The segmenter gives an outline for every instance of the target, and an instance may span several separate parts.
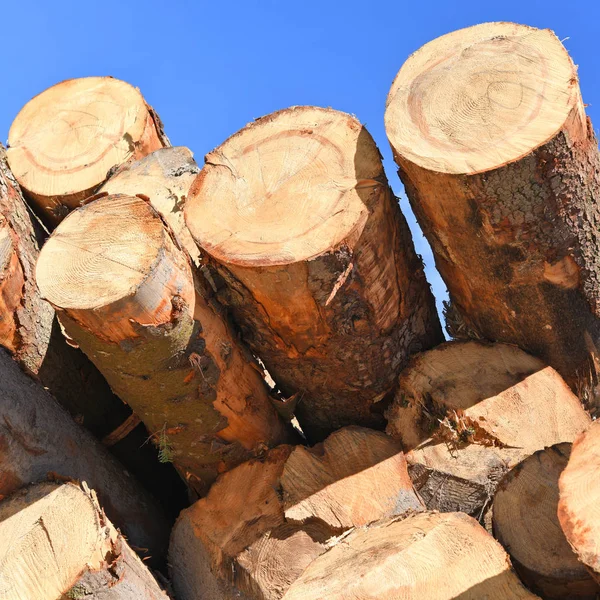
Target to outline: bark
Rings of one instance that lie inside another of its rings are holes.
[[[96,490],[109,518],[124,532],[133,545],[158,559],[164,551],[168,533],[168,525],[156,503],[121,466],[92,436],[77,425],[69,416],[43,389],[38,383],[28,378],[4,352],[0,350],[0,388],[2,392],[0,400],[0,497],[7,496],[26,484],[52,478],[82,480]]]
[[[172,229],[176,237],[187,252],[196,266],[200,266],[200,252],[185,224],[183,211],[190,187],[200,171],[191,151],[185,147],[170,147],[157,150],[135,162],[129,162],[120,167],[98,191],[98,194],[122,194],[134,196],[138,195],[147,198],[151,204],[162,216]]]
[[[97,600],[167,600],[168,596],[162,591],[150,572],[107,518],[99,505],[95,493],[84,485],[41,483],[18,492],[0,505],[0,590],[5,600],[72,600],[86,598]]]
[[[257,365],[239,344],[218,307],[196,291],[189,259],[158,214],[146,200],[116,194],[104,197],[80,208],[62,224],[42,249],[36,273],[41,293],[59,310],[61,322],[68,334],[93,361],[119,396],[128,403],[150,431],[164,461],[173,462],[191,489],[200,495],[205,493],[218,474],[276,444],[291,438],[271,402]],[[57,274],[56,265],[66,265]]]
[[[406,463],[398,444],[382,433],[358,427],[347,427],[329,436],[324,443],[311,449],[283,447],[271,450],[266,457],[245,463],[221,477],[207,496],[182,513],[173,530],[170,548],[170,562],[175,593],[182,600],[226,600],[236,598],[271,600],[280,599],[292,583],[314,559],[325,551],[345,531],[382,518],[422,510],[422,503],[414,491],[406,470]]]
[[[411,478],[429,510],[462,511],[481,519],[490,504],[497,486],[507,471],[536,451],[561,442],[572,442],[579,433],[588,427],[590,419],[577,398],[554,370],[515,347],[502,344],[472,342],[450,342],[414,358],[400,376],[398,392],[388,412],[388,433],[399,440],[404,448]]]
[[[19,183],[41,219],[52,228],[104,183],[111,171],[129,160],[136,160],[159,148],[171,145],[162,128],[162,123],[153,109],[146,104],[138,89],[111,77],[88,77],[63,81],[42,92],[24,106],[15,119],[9,132],[8,162]]]
[[[541,450],[526,459],[511,470],[500,484],[493,501],[493,527],[494,535],[507,551],[518,574],[527,586],[542,597],[550,600],[575,599],[596,600],[600,588],[571,549],[560,526],[557,514],[559,495],[558,484],[559,478],[569,459],[571,444],[565,443]]]
[[[312,563],[283,596],[283,600],[341,600],[351,598],[358,600],[418,600],[479,600],[486,598],[497,600],[533,599],[537,597],[525,589],[512,569],[509,558],[498,543],[473,519],[461,513],[421,513],[402,520],[383,521],[366,528],[357,529]]]
[[[591,123],[586,118],[578,84],[576,68],[554,33],[505,23],[483,25],[455,32],[428,44],[411,57],[399,73],[388,98],[386,128],[403,183],[415,215],[434,252],[437,267],[448,288],[454,311],[459,314],[465,329],[490,340],[513,343],[539,357],[557,370],[577,393],[589,395],[593,408],[598,409],[596,365],[600,340],[600,238],[595,234],[600,226],[600,163],[597,143]],[[465,105],[465,112],[455,106],[456,120],[448,134],[435,134],[435,113],[448,108],[453,101]],[[485,81],[486,89],[503,95],[493,101],[483,92],[475,98],[478,81]],[[432,117],[416,119],[417,104],[423,108],[427,102]],[[454,96],[440,92],[452,80],[457,81]],[[402,133],[411,119],[416,133],[411,139]],[[410,152],[409,144],[428,144],[427,148],[417,154]],[[465,164],[455,157],[459,152],[471,153]],[[461,146],[453,141],[452,134],[463,131]],[[521,101],[510,95],[508,90],[522,91]],[[506,123],[516,121],[520,125],[511,130]]]
[[[35,281],[34,272],[40,246],[43,242],[43,233],[36,220],[28,211],[19,187],[6,163],[4,149],[0,144],[0,267],[2,275],[0,282],[0,344],[9,351],[26,373],[37,379],[78,422],[100,439],[107,437],[131,417],[131,409],[115,396],[100,373],[81,351],[67,344],[56,319],[54,309],[40,297]],[[149,435],[143,426],[138,426],[125,437],[112,441],[111,450],[165,505],[181,509],[181,491],[177,476],[171,467],[158,463],[156,451],[146,441]]]
[[[581,562],[586,565],[598,583],[600,583],[600,485],[598,479],[598,474],[600,467],[600,422],[595,421],[586,432],[579,436],[573,445],[568,463],[559,480],[559,493],[558,516],[563,531],[569,543]]]
[[[386,180],[378,150],[369,133],[351,116],[328,109],[297,107],[269,115],[244,128],[207,156],[206,164],[191,189],[185,212],[187,225],[199,245],[208,255],[219,291],[219,299],[229,307],[252,351],[262,359],[284,395],[301,394],[296,413],[303,429],[312,439],[322,439],[331,431],[348,424],[382,427],[382,399],[390,392],[396,376],[410,354],[433,346],[443,339],[430,289],[424,277],[422,260],[415,253],[409,229]]]

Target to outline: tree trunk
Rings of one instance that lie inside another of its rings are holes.
[[[283,600],[345,600],[349,598],[363,600],[480,600],[486,598],[497,600],[531,600],[538,598],[525,589],[511,568],[508,557],[501,547],[476,521],[462,513],[421,513],[404,519],[377,523],[368,528],[357,529],[311,564],[283,596]]]
[[[270,446],[287,440],[287,432],[271,402],[257,366],[241,347],[217,308],[196,292],[189,259],[157,212],[144,199],[115,194],[96,200],[73,213],[56,231],[43,248],[35,271],[41,294],[58,310],[65,329],[102,372],[112,387],[145,423],[158,446],[163,460],[173,462],[192,490],[203,495],[217,475]]]
[[[393,387],[396,376],[409,354],[436,345],[442,338],[434,302],[406,223],[385,177],[378,148],[365,128],[354,117],[329,109],[299,106],[272,114],[247,126],[206,157],[206,164],[192,187],[185,211],[186,221],[194,239],[212,258],[212,265],[224,285],[219,298],[231,308],[246,340],[287,396],[300,392],[297,414],[303,429],[314,439],[322,439],[328,432],[349,424],[383,427],[381,401]]]
[[[25,484],[41,481],[50,477],[61,479],[70,478],[86,482],[97,491],[109,517],[127,536],[138,549],[147,548],[149,554],[158,559],[164,551],[168,537],[168,524],[155,502],[105,449],[71,419],[42,388],[38,383],[28,378],[4,352],[0,351],[0,448],[0,498],[12,493]]]
[[[443,36],[415,52],[400,70],[387,99],[386,128],[403,183],[418,221],[433,249],[437,267],[447,285],[453,305],[467,328],[490,340],[513,343],[538,356],[558,371],[575,390],[590,377],[590,355],[596,356],[600,340],[600,237],[595,236],[600,224],[600,159],[592,125],[586,118],[578,84],[577,71],[563,46],[552,32],[508,23],[482,24]]]
[[[40,297],[34,278],[35,265],[43,235],[35,219],[30,216],[18,186],[6,163],[4,149],[0,144],[0,345],[7,349],[26,372],[41,382],[76,421],[84,426],[98,438],[104,439],[131,419],[131,409],[114,395],[100,373],[81,351],[68,345],[61,332],[52,307]],[[166,506],[173,505],[180,510],[181,506],[178,477],[170,466],[158,463],[156,451],[146,441],[149,433],[140,424],[124,438],[112,438],[111,450]]]
[[[598,476],[600,469],[600,421],[595,421],[584,434],[578,437],[573,445],[569,461],[559,480],[559,494],[558,517],[565,536],[581,562],[587,566],[598,583],[600,583],[600,482]]]
[[[142,196],[148,199],[155,210],[160,213],[172,229],[176,237],[187,252],[196,266],[200,265],[200,252],[185,224],[183,211],[190,187],[200,171],[191,151],[185,147],[170,147],[157,150],[135,162],[126,163],[98,190],[98,194],[123,194],[133,196]]]
[[[554,370],[515,347],[502,344],[485,344],[471,341],[447,343],[414,358],[400,376],[398,393],[388,412],[388,433],[401,441],[405,451],[411,478],[430,510],[462,511],[480,518],[490,503],[499,482],[508,470],[538,450],[563,442],[570,442],[589,425],[590,419],[577,398]]]
[[[0,590],[3,600],[71,600],[84,598],[93,600],[168,600],[168,596],[162,591],[147,568],[131,549],[104,514],[97,501],[95,493],[84,485],[40,483],[19,492],[0,504]]]
[[[358,427],[348,427],[334,433],[321,444],[311,449],[285,446],[270,451],[264,458],[247,462],[219,478],[207,496],[182,513],[173,530],[170,549],[170,561],[174,588],[179,600],[280,599],[293,582],[314,559],[326,550],[335,538],[352,527],[365,525],[377,519],[422,510],[422,503],[415,493],[407,473],[405,460],[398,444],[382,433]]]
[[[571,444],[563,443],[537,452],[512,469],[501,483],[493,501],[493,527],[494,535],[506,549],[519,575],[529,588],[549,600],[578,599],[595,600],[600,592],[600,588],[571,549],[560,526],[557,514],[559,495],[558,484],[559,478],[569,459]]]
[[[35,97],[22,108],[10,128],[8,158],[11,169],[42,220],[51,227],[55,226],[103,183],[111,170],[129,160],[136,160],[161,147],[170,145],[162,129],[162,124],[153,109],[146,104],[139,90],[122,81],[109,77],[87,77],[63,81],[53,86]]]

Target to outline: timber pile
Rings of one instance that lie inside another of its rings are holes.
[[[388,183],[375,141],[356,117],[331,109],[306,106],[284,109],[248,124],[207,155],[201,170],[187,147],[171,147],[158,117],[136,88],[108,76],[62,81],[31,100],[13,121],[7,151],[0,149],[0,596],[8,600],[159,600],[346,600],[597,599],[600,593],[600,425],[592,419],[600,409],[597,348],[600,341],[600,161],[591,123],[586,119],[574,64],[552,31],[493,22],[448,34],[415,51],[401,68],[388,95],[385,124],[400,176],[450,293],[445,325],[454,339],[445,343],[431,292],[405,220]]]

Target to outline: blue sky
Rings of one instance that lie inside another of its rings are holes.
[[[428,41],[447,32],[481,22],[506,20],[555,30],[578,65],[584,101],[598,131],[600,124],[600,0],[558,1],[511,0],[447,1],[322,1],[231,0],[227,2],[179,0],[102,0],[0,0],[3,57],[0,96],[0,138],[5,142],[11,122],[23,104],[45,88],[63,79],[92,75],[112,75],[136,85],[161,116],[173,144],[190,146],[201,165],[205,154],[252,119],[287,106],[305,104],[328,106],[355,114],[369,129],[384,155],[387,174],[411,226],[417,249],[424,257],[428,277],[439,303],[445,296],[445,287],[434,268],[433,257],[413,218],[395,171],[383,124],[385,98],[395,74],[409,54]]]

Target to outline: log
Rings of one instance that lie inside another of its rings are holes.
[[[513,468],[501,482],[493,501],[493,529],[494,535],[510,555],[513,564],[522,581],[533,591],[548,600],[578,599],[595,600],[600,592],[600,588],[571,549],[560,526],[557,514],[559,495],[558,483],[560,476],[567,464],[572,444],[563,443],[538,451]]]
[[[94,411],[101,411],[104,404],[113,400],[121,404],[115,397],[102,401],[103,394],[111,394],[107,384],[102,388],[101,377],[90,363],[87,371],[83,371],[85,360],[83,354],[67,346],[58,328],[53,329],[54,311],[50,305],[41,299],[35,284],[34,271],[39,252],[39,237],[41,233],[29,213],[17,183],[7,165],[4,148],[0,145],[0,302],[2,306],[2,319],[0,323],[0,345],[6,348],[27,373],[38,378],[64,406],[74,414],[84,415],[92,428],[100,428],[104,417]],[[93,395],[93,401],[84,404],[81,397]],[[84,387],[84,381],[92,377],[92,386]]]
[[[147,568],[104,514],[98,503],[95,493],[84,485],[42,483],[22,490],[0,504],[0,594],[3,600],[71,600],[84,598],[93,600],[168,600],[168,596],[161,589]]]
[[[247,462],[220,477],[207,496],[182,512],[173,530],[169,553],[174,590],[179,600],[280,599],[290,585],[314,559],[326,550],[336,537],[349,529],[386,517],[422,510],[422,503],[415,493],[407,473],[405,460],[398,444],[382,433],[359,427],[347,427],[332,434],[321,444],[312,448],[283,446],[272,450],[264,457]]]
[[[104,439],[131,419],[131,409],[112,393],[111,389],[97,369],[81,351],[68,345],[60,330],[53,308],[40,297],[35,281],[35,266],[44,234],[28,211],[19,187],[7,165],[4,147],[0,146],[0,345],[9,351],[25,372],[40,382],[72,416],[98,439]],[[145,444],[149,434],[141,424],[127,434],[126,438],[114,438],[110,445],[112,453],[163,502],[178,509],[174,516],[182,509],[179,479],[170,465],[160,465],[155,449],[149,444]]]
[[[413,211],[433,250],[436,265],[449,290],[451,302],[466,328],[489,340],[512,343],[537,356],[556,369],[573,389],[587,388],[590,374],[590,355],[597,356],[600,343],[600,239],[595,236],[600,220],[600,164],[598,145],[590,121],[586,119],[575,66],[554,32],[508,23],[488,23],[456,31],[428,43],[410,57],[399,71],[389,93],[385,118],[387,134]],[[598,408],[600,398],[591,400]]]
[[[331,431],[350,423],[383,428],[381,401],[392,388],[397,374],[411,353],[432,347],[443,338],[420,258],[415,253],[409,229],[386,180],[379,152],[369,133],[354,117],[334,110],[311,107],[295,107],[266,116],[245,127],[206,156],[206,164],[191,188],[185,211],[186,224],[195,240],[208,255],[221,289],[219,299],[229,306],[253,352],[261,358],[285,396],[301,393],[296,415],[303,429],[313,440],[321,440]]]
[[[189,259],[151,204],[140,198],[122,195],[109,195],[86,205],[71,214],[55,231],[41,251],[36,270],[37,282],[42,295],[58,310],[60,319],[67,333],[93,361],[115,391],[145,423],[159,449],[162,459],[173,463],[193,492],[203,495],[217,475],[268,447],[288,440],[287,431],[271,402],[257,365],[239,344],[217,307],[196,292]]]
[[[480,600],[487,598],[495,600],[530,600],[537,598],[524,587],[512,569],[509,558],[498,543],[473,518],[461,513],[429,513],[415,514],[403,520],[392,520],[356,530],[311,563],[283,597],[284,600],[370,600]]]
[[[563,531],[569,543],[581,562],[587,566],[598,583],[600,582],[600,483],[598,476],[600,469],[600,421],[595,421],[586,432],[579,436],[573,445],[569,461],[559,480],[559,493],[558,516]]]
[[[4,351],[0,350],[0,478],[0,499],[14,492],[24,485],[45,480],[49,477],[61,480],[65,478],[84,481],[97,491],[101,502],[112,522],[124,532],[131,543],[144,554],[153,556],[157,560],[165,553],[169,532],[168,523],[153,498],[139,486],[134,478],[87,432],[76,424],[70,417],[39,384],[26,376]]]
[[[196,266],[200,266],[200,252],[185,224],[183,211],[190,187],[200,171],[193,157],[193,153],[186,147],[170,147],[159,149],[132,163],[128,162],[118,169],[103,186],[99,188],[98,194],[123,194],[132,196],[141,195],[148,198],[152,206],[160,213],[170,226],[178,240],[188,253]]]
[[[147,105],[139,90],[125,82],[109,77],[87,77],[67,80],[54,85],[32,99],[20,110],[9,131],[7,156],[12,171],[40,217],[50,227],[54,227],[71,211],[94,192],[107,178],[110,171],[129,160],[136,160],[161,147],[170,145],[162,129],[162,123],[152,108]]]
[[[387,413],[389,434],[398,439],[404,448],[411,478],[429,509],[463,512],[481,518],[490,504],[498,484],[507,471],[536,451],[561,442],[570,442],[589,425],[590,419],[579,401],[555,370],[513,346],[469,341],[446,343],[414,358],[400,376],[397,394]]]

